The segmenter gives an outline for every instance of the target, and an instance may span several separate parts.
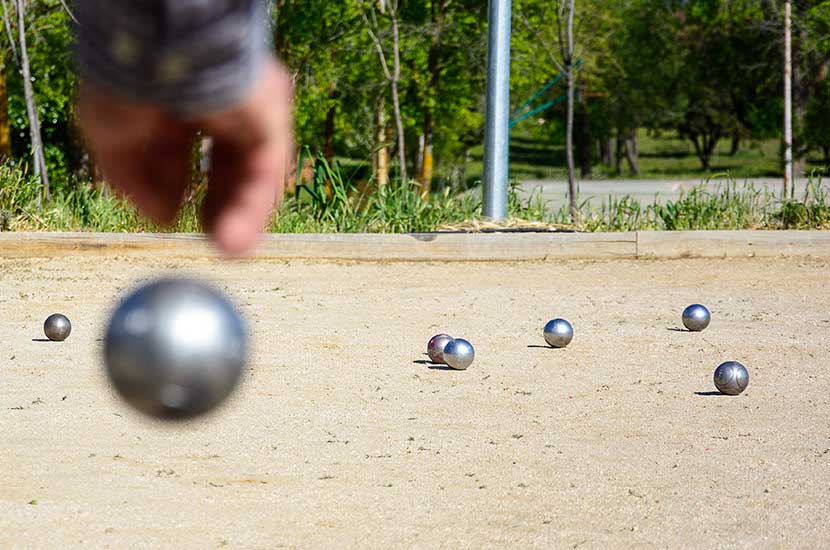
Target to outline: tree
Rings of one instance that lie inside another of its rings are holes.
[[[734,2],[706,2],[683,11],[682,27],[677,31],[678,42],[685,47],[684,65],[688,68],[684,74],[685,113],[678,127],[681,134],[691,140],[705,170],[710,168],[712,155],[719,140],[725,137],[746,136],[762,137],[770,129],[749,117],[751,111],[763,110],[769,113],[780,113],[780,99],[783,86],[781,75],[781,37],[779,32],[768,24],[773,14],[767,8],[768,4],[759,0],[742,0]],[[784,117],[776,116],[778,122]]]
[[[474,0],[418,0],[407,3],[400,13],[406,31],[403,62],[407,69],[404,115],[410,133],[416,133],[418,148],[415,158],[415,174],[424,194],[430,193],[435,168],[442,162],[446,166],[456,161],[460,164],[470,146],[480,142],[483,131],[483,94],[486,84],[486,3]]]
[[[646,0],[633,0],[625,3],[616,14],[611,26],[614,30],[610,37],[604,65],[609,68],[602,74],[600,87],[607,93],[607,100],[603,102],[602,120],[605,132],[602,139],[612,140],[617,144],[613,162],[617,172],[621,171],[623,158],[627,159],[631,172],[635,175],[639,174],[637,136],[639,128],[655,128],[672,123],[677,109],[678,82],[681,69],[680,53],[673,38],[675,30],[671,11],[660,4]],[[609,156],[612,147],[607,145]]]
[[[575,60],[574,37],[574,16],[575,4],[574,0],[568,0],[561,4],[559,21],[566,19],[565,30],[563,40],[561,24],[558,30],[560,38],[560,53],[563,64],[562,70],[565,76],[567,89],[566,151],[571,219],[575,222],[579,214],[577,199],[578,192],[575,171],[573,148],[573,137],[575,101],[575,80],[576,76],[574,72]]]
[[[780,91],[783,87],[781,77],[780,36],[775,24],[776,12],[765,0],[717,0],[652,2],[647,0],[630,0],[622,10],[624,25],[614,34],[612,50],[617,53],[606,85],[611,95],[611,108],[622,144],[634,172],[636,159],[636,128],[646,128],[654,130],[674,129],[691,143],[705,171],[710,169],[713,154],[721,138],[731,138],[735,147],[742,138],[760,139],[777,135],[781,121]]]
[[[381,0],[379,10],[373,5],[366,7],[364,3],[363,15],[369,35],[375,47],[384,75],[389,83],[393,105],[393,112],[397,133],[397,140],[399,167],[401,183],[405,185],[409,183],[407,175],[406,156],[406,142],[400,101],[399,88],[401,77],[400,35],[398,16],[398,0]],[[387,60],[387,55],[380,37],[380,30],[378,22],[377,11],[387,14],[391,30],[392,64],[391,69]]]
[[[2,68],[0,68],[0,155],[4,160],[9,158],[12,154],[11,141],[11,122],[9,114],[8,89],[8,85],[6,75],[6,69],[8,65],[17,65],[18,61],[17,47],[12,32],[8,9],[5,0],[3,0],[0,6],[3,11],[3,19],[8,40],[8,47],[3,51],[2,62]],[[10,58],[13,63],[9,63]]]
[[[530,38],[521,41],[520,52],[536,58],[533,52],[541,49],[542,57],[550,64],[542,74],[553,74],[558,73],[563,76],[566,86],[565,149],[571,217],[575,220],[578,214],[577,201],[577,186],[573,150],[573,130],[576,74],[575,69],[576,56],[574,23],[575,15],[575,0],[557,0],[550,2],[530,0],[516,2],[514,7],[526,32]],[[521,60],[513,66],[522,67]]]
[[[72,60],[72,45],[71,16],[61,0],[27,0],[24,4],[23,20],[25,32],[21,35],[19,2],[2,0],[5,33],[0,32],[4,56],[4,72],[8,102],[5,111],[8,115],[12,157],[34,161],[36,150],[40,159],[31,165],[47,175],[50,192],[55,188],[74,184],[76,174],[83,175],[85,152],[75,124],[73,105],[76,77]],[[32,138],[31,114],[37,115],[41,145],[36,146]],[[29,71],[28,78],[24,78],[24,65],[20,49],[21,37],[25,42]],[[3,129],[0,123],[0,141],[2,141]],[[32,102],[36,108],[30,110]]]
[[[603,75],[610,56],[609,41],[617,7],[598,0],[581,0],[578,4],[572,0],[516,0],[515,13],[519,24],[514,43],[515,56],[514,88],[521,90],[519,96],[526,97],[539,86],[538,76],[530,81],[529,76],[543,74],[547,79],[556,74],[560,74],[565,85],[565,111],[564,115],[565,153],[572,215],[576,216],[578,191],[575,170],[574,145],[577,145],[583,175],[589,177],[593,143],[591,119],[595,110],[590,101],[607,94],[597,92],[601,89]],[[576,117],[579,123],[575,126]]]
[[[381,75],[375,75],[371,43],[363,30],[359,2],[353,1],[336,3],[323,0],[280,0],[273,10],[274,46],[277,54],[288,67],[294,79],[298,141],[316,151],[324,151],[328,146],[341,154],[352,154],[351,147],[355,144],[370,149],[372,133],[366,131],[365,108],[377,95],[378,86],[374,83]]]
[[[803,130],[805,149],[818,148],[822,153],[824,163],[830,165],[830,0],[816,2],[796,2],[796,19],[801,36],[805,42],[798,50],[797,66],[801,66],[799,87],[808,89],[800,126]]]
[[[820,150],[823,156],[823,162],[830,165],[830,116],[827,115],[830,113],[830,80],[825,79],[822,83],[817,93],[811,97],[806,108],[805,125],[805,139],[807,144]]]
[[[26,27],[25,23],[26,7],[26,0],[16,0],[16,13],[18,25],[18,36],[20,51],[20,64],[25,94],[25,99],[29,124],[29,129],[32,147],[32,153],[34,172],[39,178],[43,186],[43,199],[50,200],[50,187],[42,140],[39,115],[32,84],[32,78],[26,38]]]

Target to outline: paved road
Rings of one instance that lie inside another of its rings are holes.
[[[593,180],[580,182],[580,201],[589,200],[592,207],[598,208],[611,196],[618,198],[628,195],[644,204],[650,204],[657,200],[662,203],[677,200],[683,192],[687,192],[695,186],[704,185],[714,192],[719,186],[723,187],[730,180],[722,179],[715,179],[705,182],[698,180],[668,180]],[[526,193],[541,193],[542,197],[552,208],[557,208],[567,203],[567,182],[554,180],[522,180],[521,189]],[[767,190],[780,196],[783,188],[782,179],[766,178],[740,180],[737,187],[752,186],[758,190]],[[803,197],[808,183],[807,178],[796,180],[796,197]],[[821,182],[821,187],[830,193],[830,179],[826,179]]]

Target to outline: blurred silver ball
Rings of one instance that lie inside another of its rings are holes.
[[[444,359],[447,365],[456,370],[466,370],[473,362],[475,355],[475,351],[472,345],[467,341],[463,339],[453,339],[445,346],[443,354]]]
[[[71,334],[71,322],[67,317],[61,314],[52,314],[44,321],[44,332],[48,339],[54,341],[63,341]]]
[[[104,349],[107,372],[115,388],[131,405],[151,416],[170,419],[192,417],[209,411],[224,401],[235,390],[246,364],[247,354],[247,336],[243,320],[228,299],[216,290],[197,282],[183,279],[168,279],[144,285],[126,297],[114,311],[107,330]]]
[[[446,362],[444,358],[444,350],[446,346],[452,339],[452,337],[446,334],[438,334],[431,338],[428,344],[427,352],[432,363],[439,364],[445,364]]]
[[[564,348],[573,340],[574,332],[572,325],[566,320],[557,318],[550,321],[545,325],[543,332],[545,340],[549,345],[555,348]]]
[[[739,395],[747,388],[749,380],[749,375],[747,370],[741,363],[734,361],[729,361],[718,366],[714,373],[714,383],[717,389],[722,393],[728,395]]]
[[[682,320],[683,324],[689,331],[696,332],[702,331],[707,328],[711,320],[711,315],[709,311],[705,306],[698,304],[692,304],[685,309],[682,314]]]

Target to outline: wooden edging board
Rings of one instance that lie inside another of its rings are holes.
[[[655,232],[642,231],[637,233],[638,257],[663,259],[682,258],[726,258],[749,257],[830,257],[830,231],[709,231]]]
[[[557,259],[716,258],[807,256],[830,257],[830,231],[691,231],[683,232],[561,233],[503,233],[481,234],[458,233],[402,234],[267,234],[251,257],[257,259],[308,259],[370,261],[516,261]],[[75,255],[148,256],[189,258],[217,256],[216,252],[204,236],[175,234],[22,233],[0,233],[0,258],[25,258]]]

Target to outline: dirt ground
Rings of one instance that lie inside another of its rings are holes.
[[[0,548],[114,547],[227,548],[485,548],[829,548],[830,538],[830,263],[818,260],[650,261],[441,264],[361,264],[254,261],[237,263],[78,258],[0,262]],[[138,279],[166,273],[199,275],[220,285],[236,299],[250,322],[253,350],[248,377],[231,402],[205,420],[167,425],[138,417],[115,396],[103,375],[100,338],[109,309]],[[441,330],[470,340],[478,350],[475,364],[465,373],[430,367],[424,355],[427,339]],[[741,360],[750,370],[750,387],[738,398],[713,394],[712,372],[720,361]],[[555,315],[571,319],[577,338],[565,351],[544,348],[541,326]],[[701,334],[678,331],[680,311],[691,302],[707,303],[713,311],[713,324]],[[55,311],[72,318],[73,333],[65,343],[42,342],[42,320]]]

